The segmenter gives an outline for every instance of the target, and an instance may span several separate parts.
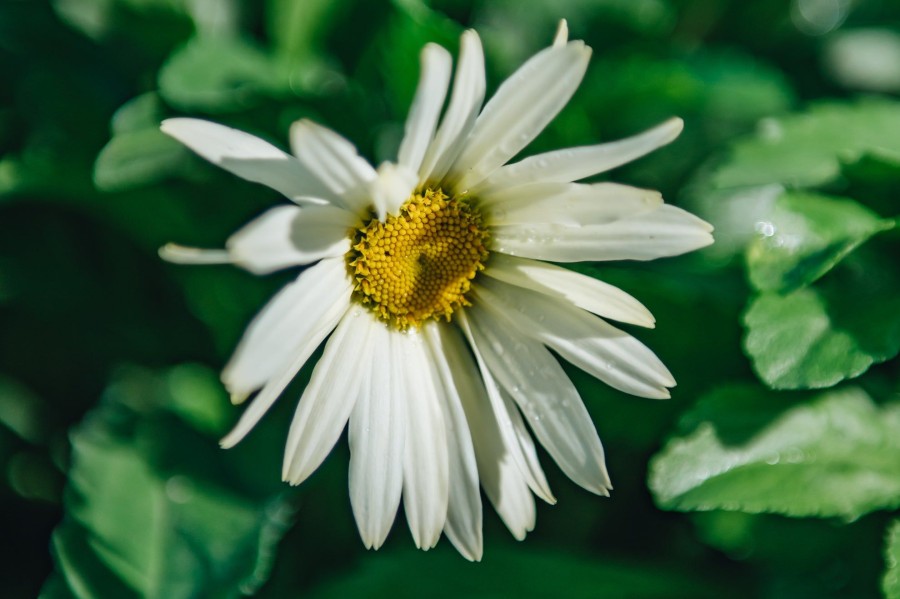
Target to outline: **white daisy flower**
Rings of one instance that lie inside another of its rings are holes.
[[[554,503],[538,458],[532,433],[572,481],[602,496],[611,489],[600,440],[579,394],[550,350],[616,389],[642,397],[665,398],[676,381],[652,351],[607,320],[653,328],[655,319],[643,305],[620,289],[548,262],[646,260],[689,252],[712,242],[710,225],[681,209],[664,204],[659,193],[612,183],[572,183],[638,158],[677,138],[683,122],[675,118],[637,136],[612,143],[554,151],[506,164],[539,134],[570,99],[585,73],[591,51],[582,41],[568,41],[564,21],[552,45],[535,55],[505,81],[483,108],[485,77],[482,46],[475,31],[464,32],[450,100],[440,118],[451,79],[451,54],[429,43],[420,54],[422,71],[396,161],[374,169],[338,133],[303,119],[290,130],[292,156],[251,135],[207,121],[181,118],[166,120],[161,129],[208,160],[241,177],[277,189],[294,203],[271,209],[229,238],[225,251],[203,250],[170,245],[162,249],[164,258],[181,263],[232,263],[259,274],[306,265],[296,280],[280,291],[251,323],[221,377],[236,404],[256,395],[222,446],[235,446],[257,423],[322,342],[325,348],[299,401],[286,444],[282,478],[299,485],[322,463],[348,424],[350,452],[349,490],[353,512],[365,547],[378,548],[390,532],[401,498],[415,544],[424,550],[436,545],[442,530],[464,557],[477,561],[482,556],[482,509],[479,484],[517,540],[535,525],[535,497]]]

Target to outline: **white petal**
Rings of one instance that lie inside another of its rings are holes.
[[[660,192],[611,183],[586,184],[558,183],[535,183],[517,187],[507,188],[499,192],[478,197],[492,227],[508,225],[557,224],[577,227],[604,224],[657,209],[664,204]]]
[[[447,110],[434,138],[426,153],[419,171],[419,180],[423,182],[440,182],[462,149],[463,144],[475,121],[484,98],[486,85],[483,49],[476,31],[468,30],[462,34],[460,42],[460,53],[454,81],[453,90]]]
[[[374,353],[370,342],[371,316],[358,308],[348,311],[326,344],[321,358],[314,368],[311,378],[300,399],[291,424],[285,451],[282,476],[285,481],[297,486],[306,479],[322,462],[334,446],[343,430],[358,397],[360,387]]]
[[[471,358],[469,350],[457,331],[449,327],[441,327],[441,333],[444,353],[456,384],[472,437],[479,477],[486,494],[514,537],[521,541],[534,527],[536,514],[534,499],[516,459],[505,444],[500,426],[491,407],[491,401],[483,384],[479,381],[478,368]]]
[[[448,449],[445,423],[426,356],[426,348],[419,332],[412,331],[405,333],[393,333],[391,361],[402,365],[403,385],[396,390],[400,395],[407,411],[407,434],[404,455],[403,503],[410,530],[417,547],[427,550],[436,544],[447,518],[449,495],[449,472]]]
[[[420,78],[406,122],[405,133],[398,152],[398,162],[413,171],[418,171],[426,151],[433,138],[449,84],[452,62],[450,54],[443,48],[430,42],[422,50],[420,59],[421,69]]]
[[[351,249],[348,231],[357,223],[357,219],[351,212],[332,206],[312,206],[301,209],[295,206],[280,206],[269,210],[234,234],[226,244],[234,263],[256,274],[265,274],[287,267],[307,264],[328,257],[341,256]]]
[[[637,135],[618,141],[597,145],[563,149],[528,157],[516,163],[501,167],[480,184],[471,190],[473,194],[481,195],[508,187],[538,182],[568,182],[575,181],[604,172],[637,159],[671,142],[678,137],[683,128],[683,121],[679,118],[672,118],[658,126]]]
[[[335,202],[352,212],[357,213],[367,208],[368,201],[364,192],[368,183],[375,178],[375,170],[366,160],[359,156],[355,146],[336,132],[303,118],[293,124],[290,131],[291,148],[296,157],[312,172],[319,178],[336,198]]]
[[[162,121],[161,130],[182,143],[205,159],[244,179],[266,185],[300,204],[324,204],[334,198],[318,177],[293,157],[260,138],[238,130],[204,120],[185,118],[174,118]]]
[[[547,345],[568,361],[615,388],[634,395],[653,398],[669,398],[668,388],[676,384],[671,374],[653,352],[636,339],[599,318],[548,296],[486,278],[476,289],[476,298],[482,306],[500,318],[506,318],[517,326],[522,333]]]
[[[566,104],[580,83],[586,69],[591,51],[581,42],[571,42],[563,46],[553,46],[540,52],[530,59],[502,84],[479,116],[467,141],[465,148],[450,170],[460,176],[457,191],[464,191],[474,186],[511,158],[535,138]]]
[[[675,206],[664,205],[656,210],[642,213],[604,224],[575,227],[552,223],[500,226],[492,228],[492,249],[511,255],[560,262],[624,260],[647,260],[686,253],[713,243],[710,224]]]
[[[551,504],[556,503],[539,462],[534,444],[513,401],[496,383],[487,365],[482,358],[469,322],[464,313],[459,312],[459,321],[477,362],[496,420],[499,425],[503,442],[507,450],[512,453],[528,485],[536,495]]]
[[[553,42],[553,46],[561,46],[566,44],[568,40],[568,28],[566,19],[561,19],[558,26]]]
[[[274,403],[321,342],[334,328],[346,312],[349,299],[349,293],[345,299],[327,307],[326,313],[306,331],[298,331],[303,335],[289,360],[274,371],[263,387],[244,412],[232,431],[220,441],[220,445],[226,449],[234,446],[251,430]],[[232,392],[232,401],[237,404],[245,400],[248,392]],[[269,362],[264,366],[271,370],[274,362]],[[262,354],[253,357],[263,358]]]
[[[390,163],[383,163],[378,169],[376,178],[371,181],[368,186],[368,195],[377,215],[378,219],[383,221],[388,214],[397,214],[400,208],[409,198],[418,184],[418,179],[415,172],[402,165],[397,165]]]
[[[577,391],[557,361],[543,345],[518,333],[508,321],[500,320],[476,307],[468,311],[473,333],[486,364],[502,387],[514,398],[538,439],[565,473],[575,482],[588,490],[606,496],[611,485],[606,469],[603,449],[590,417]]]
[[[445,534],[462,555],[471,561],[480,561],[483,549],[482,530],[482,507],[475,454],[460,394],[471,386],[471,381],[455,381],[446,353],[459,350],[451,343],[444,343],[442,331],[449,328],[433,321],[423,327],[432,373],[441,403],[447,432],[449,476],[449,498],[447,520],[444,529]]]
[[[348,435],[350,451],[349,484],[351,504],[360,534],[366,547],[378,549],[387,537],[395,518],[402,492],[404,448],[406,433],[406,407],[403,403],[403,398],[397,391],[397,382],[401,375],[400,370],[404,365],[381,357],[390,355],[392,334],[383,323],[374,320],[370,325],[370,344],[377,355],[359,368],[368,368],[366,380],[360,389],[359,398],[351,414]]]
[[[231,394],[240,395],[252,393],[281,371],[285,365],[304,355],[309,356],[335,325],[339,317],[349,306],[352,288],[343,258],[326,259],[302,272],[295,281],[287,285],[273,297],[248,326],[232,357],[222,372],[222,379]],[[322,333],[323,326],[328,328]]]
[[[169,243],[159,249],[158,254],[162,259],[174,264],[203,265],[231,264],[232,260],[231,256],[227,250],[197,248],[178,245],[178,244]]]
[[[484,274],[507,283],[570,301],[579,307],[603,317],[631,324],[652,328],[655,324],[655,319],[646,307],[630,295],[616,287],[591,277],[547,263],[509,256],[495,251]]]

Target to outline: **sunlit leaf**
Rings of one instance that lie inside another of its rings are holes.
[[[847,378],[858,376],[873,364],[893,358],[900,350],[900,312],[896,308],[896,299],[900,293],[900,278],[887,257],[876,256],[872,251],[860,257],[860,249],[815,285],[783,295],[773,292],[766,292],[752,299],[743,319],[746,330],[744,345],[760,378],[773,388],[787,389],[827,387]]]
[[[848,254],[874,234],[892,227],[895,223],[880,218],[869,210],[852,200],[798,192],[788,192],[777,198],[770,218],[757,222],[758,235],[746,249],[748,273],[751,283],[758,289],[764,291],[775,290],[785,292],[807,285],[822,276]]]
[[[897,403],[878,408],[861,389],[849,388],[823,394],[808,402],[781,409],[760,390],[760,403],[746,402],[747,392],[712,394],[700,402],[702,417],[686,416],[697,421],[693,431],[670,440],[652,462],[649,483],[658,505],[665,509],[684,511],[728,510],[754,513],[771,512],[792,516],[839,517],[851,520],[874,510],[891,509],[900,505],[900,408]],[[772,420],[760,428],[759,423],[763,413]],[[735,436],[734,427],[745,430]]]
[[[900,520],[894,520],[890,526],[888,532],[885,553],[886,570],[882,580],[882,589],[886,599],[900,599]]]
[[[78,597],[188,597],[199,596],[238,597],[256,588],[266,579],[273,555],[272,550],[289,523],[291,509],[283,496],[246,491],[241,485],[228,458],[210,438],[201,437],[176,418],[158,410],[174,380],[160,382],[146,374],[126,373],[110,390],[105,401],[89,415],[72,436],[73,461],[66,501],[66,517],[53,536],[58,569],[70,590]]]
[[[900,137],[891,133],[900,130],[900,103],[888,100],[869,99],[852,104],[833,103],[816,106],[805,113],[764,121],[756,134],[735,144],[726,159],[709,178],[713,187],[726,188],[781,183],[791,187],[810,187],[827,183],[839,175],[841,163],[858,160],[863,154],[875,150],[894,157],[900,154]]]

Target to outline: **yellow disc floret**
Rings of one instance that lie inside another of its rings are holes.
[[[418,326],[429,319],[443,317],[448,321],[455,310],[470,304],[466,298],[472,280],[487,258],[489,236],[478,212],[464,200],[451,199],[439,189],[427,189],[419,193],[413,194],[396,215],[387,217],[384,222],[374,218],[365,226],[354,232],[354,243],[347,255],[347,262],[355,282],[355,297],[383,319],[400,329]]]

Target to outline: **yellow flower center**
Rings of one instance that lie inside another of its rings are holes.
[[[471,305],[466,298],[472,280],[478,271],[483,270],[488,251],[489,236],[479,213],[465,201],[450,198],[439,189],[427,189],[411,196],[396,216],[388,216],[384,222],[374,218],[365,226],[354,232],[354,244],[346,256],[349,268],[356,281],[355,290],[356,299],[371,309],[382,319],[402,330],[419,325],[432,318],[449,319],[459,307]]]

